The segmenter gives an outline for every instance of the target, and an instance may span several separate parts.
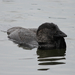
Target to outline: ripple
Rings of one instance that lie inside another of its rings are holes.
[[[22,58],[20,59],[18,60],[26,60],[35,59],[33,58]]]
[[[50,17],[48,18],[59,19],[65,19],[67,18],[57,17]]]
[[[46,71],[50,69],[48,68],[44,68],[40,69],[37,70],[41,71]]]
[[[67,38],[65,39],[71,40],[75,40],[75,38]]]
[[[54,65],[65,64],[64,62],[44,62],[42,63],[37,64],[39,65]]]
[[[66,58],[54,58],[50,59],[40,59],[37,61],[55,61],[64,59]]]

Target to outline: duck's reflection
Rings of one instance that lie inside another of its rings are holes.
[[[66,52],[66,49],[62,49],[48,50],[43,50],[37,49],[38,61],[40,62],[37,64],[41,66],[42,64],[43,66],[48,65],[54,65],[65,64],[65,62],[60,60],[65,60],[67,58],[64,57]],[[43,69],[37,69],[40,70],[48,70],[50,68],[43,68],[45,69],[41,68]]]
[[[38,56],[37,58],[39,63],[37,64],[44,67],[46,68],[39,68],[38,70],[41,71],[46,71],[50,69],[51,68],[45,65],[56,65],[65,64],[65,61],[64,61],[66,58],[65,59],[66,49],[47,49],[49,50],[37,48],[37,51],[36,52]],[[18,47],[21,47],[26,50],[31,50],[34,49],[29,46],[27,45],[22,46],[24,45],[18,45]],[[62,60],[62,61],[61,62],[61,60]],[[45,66],[46,66],[47,67],[45,67]]]
[[[39,55],[38,59],[39,58],[51,57],[64,56],[65,56],[66,49],[58,49],[46,50],[42,50],[38,49],[37,51],[37,55]]]
[[[26,50],[31,50],[33,49],[29,46],[27,45],[19,45],[18,43],[18,47],[20,47]]]

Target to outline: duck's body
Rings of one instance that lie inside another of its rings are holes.
[[[40,25],[38,29],[34,28],[32,29],[28,29],[20,27],[14,27],[7,30],[8,38],[12,39],[13,41],[19,44],[30,47],[31,48],[39,47],[40,48],[45,48],[43,49],[48,48],[48,49],[57,48],[66,48],[66,45],[64,37],[68,36],[60,30],[57,25],[56,25],[52,23],[45,23],[41,25]]]
[[[13,27],[7,30],[8,38],[9,38],[16,43],[22,45],[32,48],[38,47],[38,43],[36,37],[36,33],[37,29],[28,29],[20,27]]]

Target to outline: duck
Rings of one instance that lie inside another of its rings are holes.
[[[47,22],[42,24],[37,28],[30,28],[26,29],[28,28],[17,27],[13,27],[7,30],[8,38],[14,42],[20,45],[22,45],[26,47],[28,47],[32,49],[34,48],[45,49],[60,49],[64,48],[62,49],[66,48],[66,43],[64,37],[67,37],[67,35],[59,29],[59,28],[56,24],[52,23],[49,23]]]
[[[59,28],[56,24],[52,23],[44,23],[38,27],[37,31],[36,35],[37,33],[37,39],[39,46],[39,48],[46,49],[65,49],[66,47],[66,43],[64,37],[67,37],[67,35],[59,29]]]

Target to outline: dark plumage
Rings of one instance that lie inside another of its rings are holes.
[[[58,26],[53,23],[44,23],[37,28],[39,29],[27,29],[20,27],[14,27],[7,30],[8,38],[12,39],[13,41],[21,45],[23,45],[31,48],[38,47],[44,49],[48,49],[46,48],[51,49],[56,48],[57,49],[66,48],[66,45],[64,37],[67,37],[67,35],[61,31],[58,27]]]
[[[67,35],[61,31],[58,27],[58,26],[53,23],[45,23],[40,26],[39,27],[37,31],[37,39],[40,46],[38,47],[40,48],[44,48],[42,49],[49,48],[58,48],[58,49],[62,48],[66,48],[66,45],[64,37],[67,37]]]

